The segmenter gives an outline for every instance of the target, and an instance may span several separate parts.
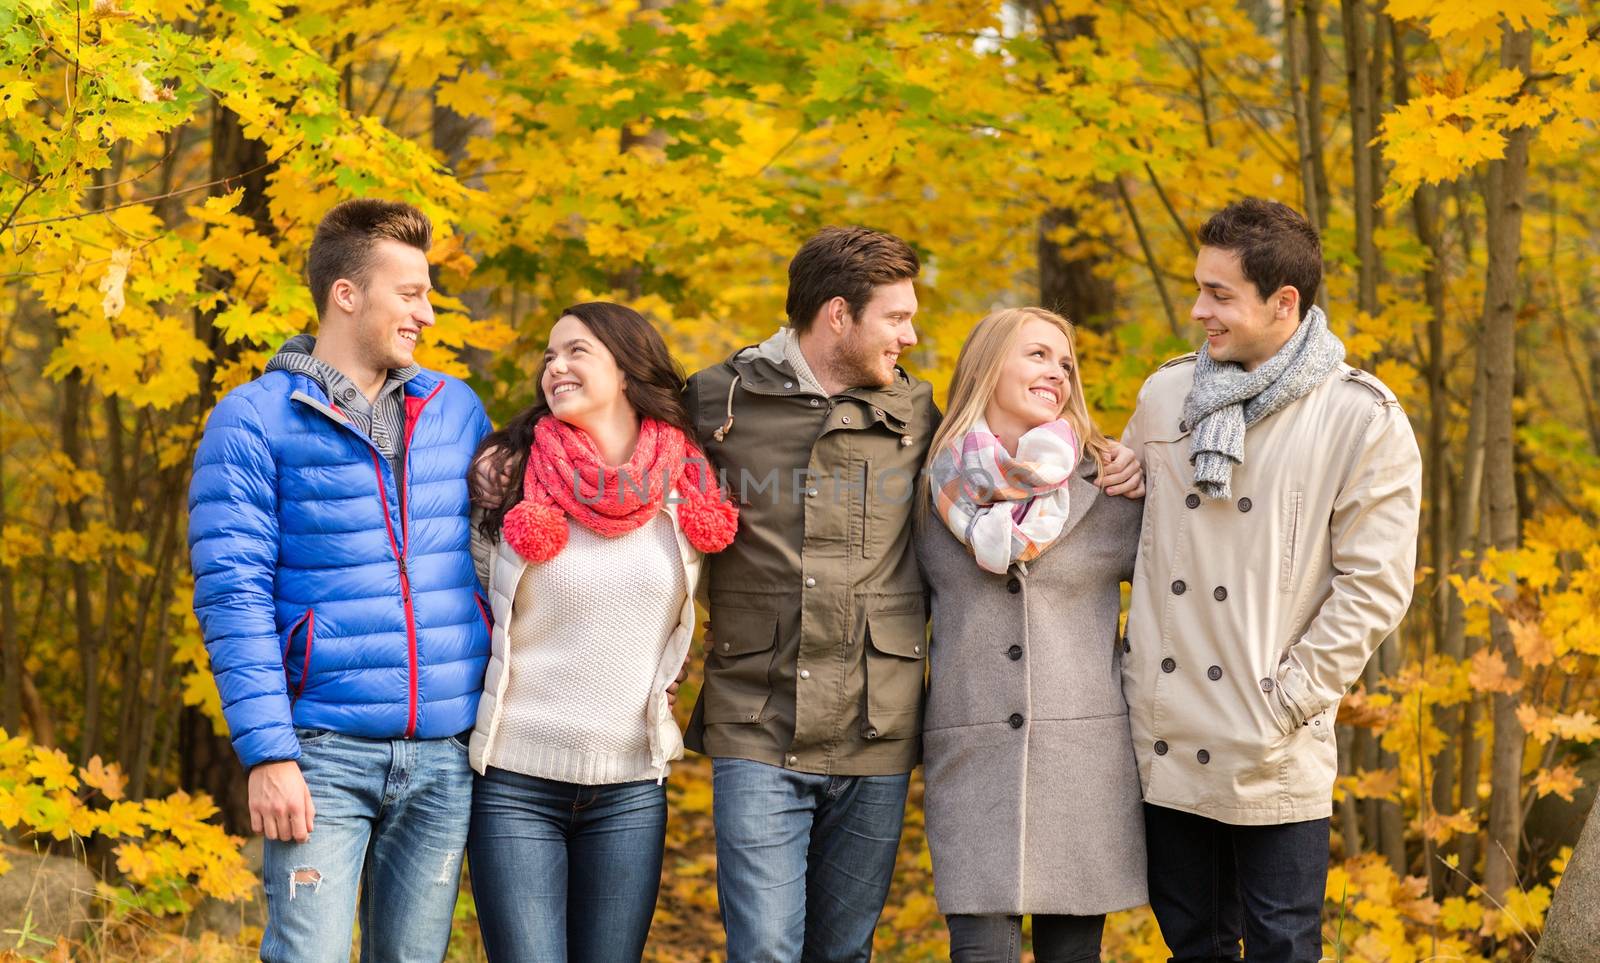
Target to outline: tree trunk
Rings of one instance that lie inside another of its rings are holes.
[[[1486,196],[1487,228],[1487,259],[1482,348],[1486,355],[1485,373],[1488,402],[1486,478],[1491,542],[1500,551],[1512,551],[1521,543],[1515,462],[1513,406],[1516,377],[1516,322],[1520,297],[1518,278],[1523,214],[1526,202],[1530,128],[1524,127],[1508,133],[1505,157],[1490,163]],[[1518,695],[1497,692],[1491,697],[1494,740],[1491,761],[1491,794],[1484,885],[1492,898],[1501,899],[1517,882],[1521,829],[1521,774],[1526,735],[1516,717]],[[1503,68],[1530,73],[1532,42],[1531,31],[1503,28],[1501,62]],[[1520,663],[1506,616],[1501,612],[1491,612],[1492,643],[1506,661],[1513,679],[1519,675]],[[1501,600],[1506,603],[1515,602],[1515,583],[1501,587]]]
[[[1039,304],[1093,330],[1104,331],[1113,320],[1116,303],[1115,285],[1110,276],[1095,270],[1106,260],[1103,256],[1084,254],[1067,257],[1054,237],[1060,229],[1070,232],[1076,228],[1079,213],[1072,208],[1051,208],[1039,217],[1037,233],[1037,253],[1039,284]]]
[[[22,723],[22,684],[23,664],[22,643],[16,610],[12,567],[0,565],[0,679],[0,725],[8,735],[14,736],[20,731]],[[7,521],[6,494],[3,460],[5,440],[0,437],[0,532]]]
[[[1600,943],[1600,820],[1595,819],[1595,812],[1600,810],[1600,799],[1591,809],[1584,829],[1555,893],[1534,959],[1536,963],[1592,963]]]

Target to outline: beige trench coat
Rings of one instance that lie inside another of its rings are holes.
[[[1311,393],[1247,429],[1244,462],[1234,470],[1229,501],[1206,501],[1195,492],[1190,455],[1190,428],[1181,414],[1195,371],[1192,355],[1167,363],[1146,381],[1123,440],[1143,459],[1148,489],[1125,642],[1122,677],[1145,802],[1239,825],[1271,825],[1329,817],[1337,760],[1333,726],[1338,703],[1382,640],[1397,626],[1411,600],[1421,485],[1420,456],[1411,426],[1393,394],[1373,376],[1343,365]]]

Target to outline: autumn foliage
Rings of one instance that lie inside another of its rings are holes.
[[[1324,932],[1328,954],[1347,960],[1522,960],[1534,943],[1600,772],[1600,394],[1600,231],[1592,201],[1600,154],[1600,28],[1593,5],[1541,0],[1237,0],[806,2],[802,0],[378,3],[325,0],[15,0],[0,6],[0,783],[1,873],[47,852],[83,859],[98,873],[97,928],[71,948],[32,938],[22,921],[0,920],[18,955],[249,959],[256,931],[204,936],[189,925],[202,900],[258,900],[242,851],[241,788],[189,602],[183,491],[201,424],[220,394],[254,376],[279,342],[315,325],[302,262],[316,220],[340,198],[380,194],[416,203],[434,220],[438,322],[417,352],[420,363],[469,378],[500,420],[531,397],[530,371],[559,306],[594,297],[624,300],[653,318],[690,371],[767,334],[781,321],[786,257],[821,224],[862,223],[910,238],[927,262],[911,369],[943,388],[966,329],[993,304],[1047,303],[1079,321],[1085,384],[1103,429],[1118,431],[1146,373],[1191,346],[1186,319],[1195,226],[1239,195],[1268,195],[1305,210],[1325,236],[1328,314],[1352,356],[1402,398],[1426,457],[1426,496],[1414,608],[1340,712],[1340,777]],[[651,953],[698,961],[719,953],[708,766],[692,758],[674,771],[668,860]],[[945,947],[914,790],[896,883],[877,941],[885,960],[940,959]],[[1165,959],[1148,910],[1109,922],[1108,959]],[[470,892],[463,891],[453,957],[478,958]]]

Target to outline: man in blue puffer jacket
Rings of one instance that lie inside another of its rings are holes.
[[[359,891],[363,961],[441,960],[447,947],[470,811],[471,775],[466,752],[488,655],[487,616],[469,551],[467,473],[475,448],[491,427],[479,399],[464,382],[417,367],[411,359],[419,334],[433,323],[427,257],[432,225],[415,207],[376,200],[355,200],[336,206],[318,225],[308,258],[309,284],[320,315],[319,336],[290,339],[259,378],[228,393],[213,410],[197,453],[188,504],[195,605],[236,752],[248,769],[252,826],[266,835],[264,871],[269,917],[261,948],[262,960],[347,961]]]

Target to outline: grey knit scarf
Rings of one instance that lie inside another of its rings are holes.
[[[1314,390],[1343,360],[1346,352],[1342,341],[1329,330],[1325,313],[1314,305],[1289,341],[1270,359],[1248,373],[1238,363],[1213,361],[1205,347],[1199,352],[1193,385],[1184,405],[1184,418],[1193,428],[1190,458],[1198,491],[1209,500],[1231,498],[1230,484],[1234,466],[1243,462],[1246,428]]]

